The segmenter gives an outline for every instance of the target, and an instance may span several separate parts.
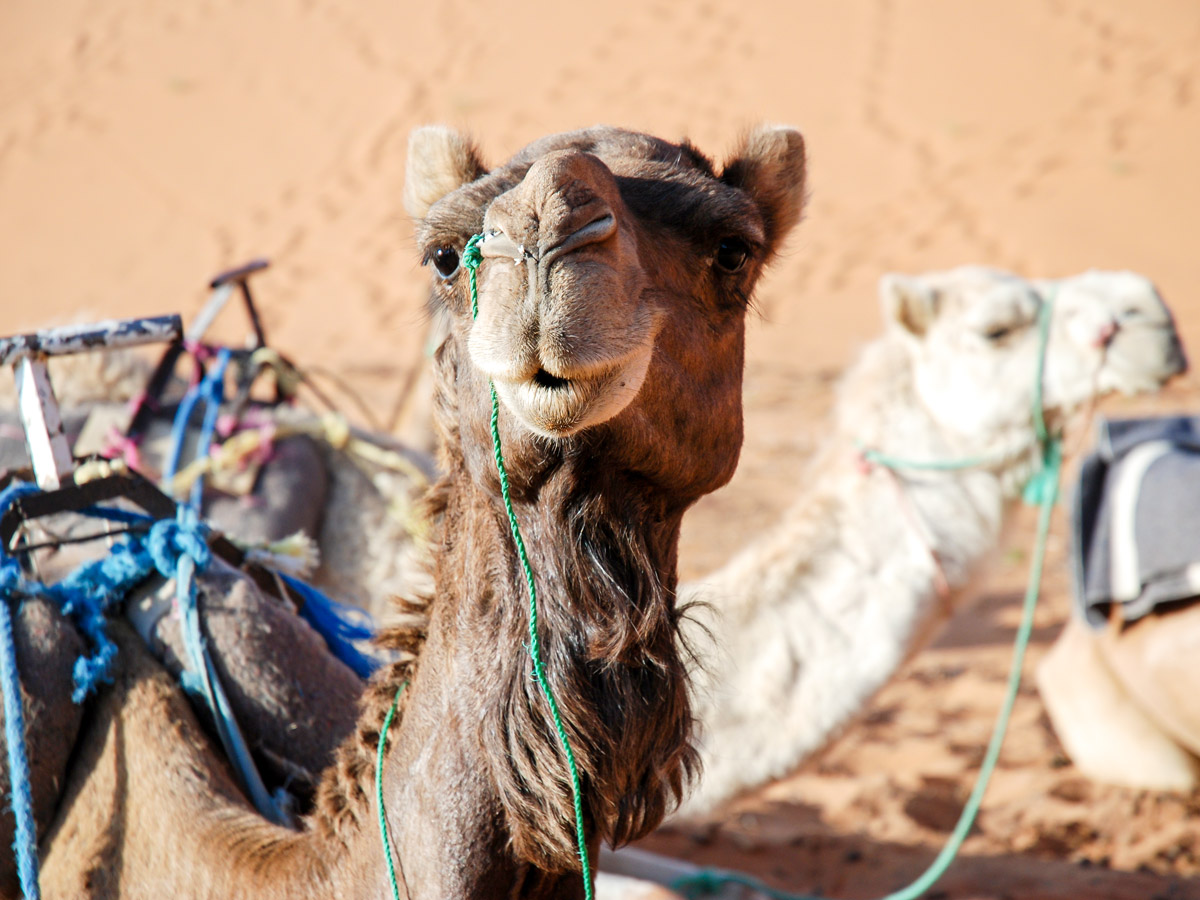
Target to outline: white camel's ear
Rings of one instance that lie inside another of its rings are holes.
[[[806,162],[805,144],[800,132],[791,127],[762,125],[756,128],[747,135],[726,165],[720,179],[726,183],[746,190],[759,206],[766,226],[768,249],[774,251],[785,235],[800,219],[805,202]]]
[[[418,128],[410,134],[403,202],[406,210],[414,219],[422,219],[439,199],[486,174],[486,169],[474,144],[463,135],[445,126],[433,125]]]
[[[938,313],[939,299],[938,291],[918,277],[895,273],[887,273],[879,279],[879,296],[885,324],[889,327],[897,327],[915,337],[923,337],[932,325]]]

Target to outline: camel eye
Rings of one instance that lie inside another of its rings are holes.
[[[434,251],[432,260],[439,277],[446,280],[453,278],[458,272],[460,265],[460,258],[458,253],[453,247],[439,247]]]
[[[717,265],[724,271],[728,273],[734,273],[742,268],[749,256],[749,246],[742,240],[735,237],[727,237],[720,241],[715,259]]]
[[[994,343],[1003,341],[1017,330],[1017,326],[1011,325],[993,325],[986,330],[984,335],[987,340]]]

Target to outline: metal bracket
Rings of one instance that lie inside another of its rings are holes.
[[[36,482],[44,491],[58,489],[72,472],[73,462],[62,427],[61,415],[46,367],[48,357],[105,349],[112,349],[142,345],[150,343],[180,341],[183,332],[181,317],[177,315],[105,321],[79,326],[68,326],[0,339],[0,365],[13,365],[19,400],[19,412]]]

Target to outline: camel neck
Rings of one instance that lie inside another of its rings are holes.
[[[529,596],[502,505],[488,485],[470,481],[462,472],[447,479],[436,572],[437,596],[385,784],[395,823],[401,862],[446,854],[448,845],[468,836],[455,851],[465,859],[454,877],[468,880],[442,886],[445,892],[479,896],[485,885],[519,882],[538,895],[551,875],[578,880],[573,806],[563,758],[545,700],[532,677],[528,650]],[[693,764],[685,674],[676,646],[675,561],[680,515],[665,514],[651,492],[612,473],[586,480],[564,464],[513,500],[539,592],[539,631],[547,676],[575,751],[583,784],[585,820],[590,842],[635,838],[655,827],[678,796]],[[430,783],[449,783],[456,801],[452,809],[425,788]],[[441,877],[426,869],[421,884]]]
[[[911,381],[893,359],[868,359],[840,385],[839,412],[830,437],[806,469],[802,491],[778,522],[717,571],[682,588],[683,597],[710,602],[713,619],[700,622],[721,638],[722,648],[697,676],[696,713],[702,724],[703,782],[689,799],[684,815],[701,815],[745,789],[785,775],[834,736],[945,618],[982,558],[997,542],[1006,512],[1015,505],[1004,479],[1020,477],[1021,459],[1015,456],[1011,470],[899,472],[862,464],[861,445],[917,459],[943,459],[964,455],[964,448],[942,432],[913,394]]]

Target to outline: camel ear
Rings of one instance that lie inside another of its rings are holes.
[[[474,144],[463,135],[445,126],[434,125],[417,128],[410,136],[403,200],[406,211],[415,219],[423,219],[434,204],[448,194],[486,174],[486,169]]]
[[[917,277],[889,272],[881,277],[879,283],[879,295],[885,323],[890,327],[898,328],[915,337],[923,337],[932,325],[937,315],[940,297],[937,290]]]
[[[768,249],[773,252],[786,234],[800,220],[805,200],[806,166],[805,144],[800,132],[791,127],[762,125],[756,128],[745,137],[738,150],[725,166],[721,178],[726,184],[744,189],[757,202],[765,223]]]

